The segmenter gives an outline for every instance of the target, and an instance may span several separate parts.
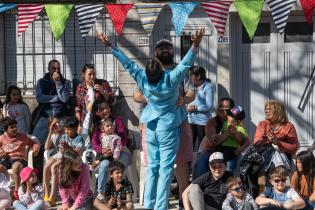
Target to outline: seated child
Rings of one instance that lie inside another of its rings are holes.
[[[227,196],[222,205],[222,210],[254,210],[258,209],[258,207],[250,194],[246,192],[241,180],[239,177],[231,177],[227,179],[226,185],[228,189],[228,193]]]
[[[132,200],[133,188],[131,184],[128,179],[124,176],[124,165],[118,161],[112,161],[109,165],[109,166],[108,170],[111,178],[106,184],[105,197],[105,204],[104,204],[97,198],[94,202],[94,206],[98,209],[100,210],[105,209],[115,209],[119,210],[128,209],[133,209],[133,204]]]
[[[8,174],[0,172],[0,209],[3,210],[7,210],[9,209],[11,204],[10,187],[10,182]]]
[[[44,167],[43,180],[44,190],[45,194],[44,199],[47,202],[52,206],[54,206],[55,202],[54,196],[55,196],[56,189],[57,185],[57,177],[54,175],[57,174],[57,169],[60,164],[61,157],[62,155],[60,151],[59,150],[59,142],[61,137],[63,133],[62,128],[60,124],[60,122],[57,118],[51,117],[48,121],[49,131],[47,139],[45,143],[45,150],[49,150],[50,149],[54,146],[57,150],[57,154],[54,155],[48,159]],[[51,182],[51,190],[49,193],[49,185]]]
[[[17,131],[17,121],[6,116],[1,122],[5,132],[4,134],[0,136],[0,172],[7,173],[7,170],[12,168],[13,174],[13,179],[15,184],[13,193],[13,197],[16,201],[18,198],[18,189],[20,185],[20,181],[19,174],[23,167],[27,166],[27,156],[26,145],[33,149],[33,156],[37,156],[40,149],[40,145],[33,141],[32,137],[25,134],[19,133]]]
[[[227,169],[225,170],[232,171],[235,167],[236,165],[236,161],[238,157],[241,153],[249,144],[250,143],[249,138],[245,129],[243,125],[242,126],[242,121],[245,117],[245,113],[242,107],[240,106],[236,106],[231,109],[227,111],[227,121],[223,123],[223,126],[221,132],[222,133],[226,134],[226,137],[222,142],[218,148],[223,153],[224,157],[227,162]]]
[[[305,204],[304,200],[300,197],[298,193],[292,188],[288,186],[286,186],[286,182],[288,178],[289,174],[289,173],[286,168],[282,166],[279,166],[272,169],[269,174],[272,187],[267,187],[265,191],[263,192],[257,197],[255,201],[256,201],[257,205],[262,206],[271,206],[275,209],[279,208],[280,209],[300,209],[304,208]]]
[[[44,201],[43,200],[43,191],[42,187],[39,183],[37,177],[37,170],[29,167],[26,167],[21,170],[20,176],[21,180],[21,185],[19,188],[18,192],[19,196],[19,200],[14,201],[13,206],[16,210],[23,210],[27,209],[36,210],[42,210],[46,209],[46,205]]]
[[[120,152],[122,149],[122,145],[121,138],[117,135],[114,132],[114,127],[113,123],[111,119],[103,119],[101,122],[101,137],[100,135],[101,141],[102,149],[110,148],[113,154],[112,156],[106,157],[101,154],[97,154],[96,159],[93,164],[93,168],[97,167],[100,163],[102,161],[106,159],[110,160],[110,161],[114,159],[114,160],[118,160],[119,156],[120,156]]]

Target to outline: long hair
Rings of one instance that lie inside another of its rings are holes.
[[[193,75],[197,77],[200,76],[200,80],[203,81],[208,81],[208,82],[211,80],[207,80],[206,73],[206,69],[205,71],[204,67],[200,66],[194,66],[190,68],[189,72],[192,76]]]
[[[96,129],[100,127],[100,121],[102,120],[96,113],[100,110],[106,107],[107,105],[110,109],[111,112],[112,110],[110,104],[103,100],[97,99],[93,102],[92,109],[90,117],[89,130],[89,135],[91,139],[93,134],[93,133]],[[110,118],[113,120],[113,119],[111,116]]]
[[[24,193],[26,193],[27,189],[27,181],[23,182],[25,183],[21,183],[22,188]],[[37,177],[37,181],[34,183],[32,185],[33,188],[37,186],[38,185],[40,185],[38,178]]]
[[[279,101],[273,100],[271,100],[267,102],[266,101],[265,108],[268,106],[274,108],[271,110],[273,118],[272,121],[275,123],[283,124],[288,122],[288,118],[287,116],[286,109],[283,103]]]
[[[71,148],[67,148],[63,155],[61,160],[60,171],[60,183],[61,187],[65,188],[69,188],[73,183],[75,181],[73,175],[72,170],[72,166],[78,163],[80,163],[82,162],[81,157],[78,153]]]
[[[85,64],[82,69],[81,72],[81,80],[84,81],[84,74],[85,74],[87,69],[93,69],[95,72],[95,68],[93,64]]]
[[[15,85],[10,85],[7,90],[6,97],[4,104],[7,105],[11,100],[10,96],[13,90],[15,90],[19,92],[20,94],[20,98],[17,103],[22,104],[28,105],[23,101],[21,92],[20,88]]]
[[[313,154],[311,150],[305,150],[307,151],[302,151],[297,154],[296,159],[296,163],[298,159],[300,162],[301,160],[302,167],[302,171],[296,170],[297,171],[298,179],[298,184],[297,182],[299,192],[301,191],[301,187],[302,175],[304,175],[308,184],[307,183],[308,188],[308,192],[311,193],[313,192],[313,185],[315,173],[315,159]]]
[[[156,58],[153,58],[147,63],[145,67],[145,71],[149,84],[153,84],[157,83],[161,79],[163,72],[163,66],[161,62]]]

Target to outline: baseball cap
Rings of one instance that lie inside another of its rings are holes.
[[[37,176],[38,172],[37,169],[34,169],[30,167],[25,167],[21,170],[20,175],[21,179],[21,183],[24,183],[30,176],[33,171],[36,173]]]
[[[173,47],[173,43],[167,39],[162,39],[157,42],[156,43],[156,47],[154,48],[157,48],[164,45],[165,46],[169,46]]]
[[[228,115],[235,118],[235,119],[239,120],[243,120],[245,117],[245,112],[243,108],[241,106],[237,105],[235,106],[226,112],[227,114]]]
[[[223,153],[219,152],[215,152],[209,157],[209,161],[210,165],[212,163],[222,163],[224,162],[224,158]]]

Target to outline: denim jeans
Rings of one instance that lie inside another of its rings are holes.
[[[105,192],[105,188],[106,182],[108,178],[108,170],[107,170],[110,163],[110,161],[108,160],[104,160],[100,163],[99,167],[98,184],[97,192],[103,192],[101,193]],[[122,163],[123,163],[125,167],[129,167],[128,166],[131,162],[131,158],[129,154],[130,153],[124,152],[126,151],[121,151],[120,156],[118,160]]]
[[[15,202],[14,200],[13,207],[17,210],[41,210],[46,209],[46,205],[44,201],[42,200],[38,200],[31,205],[30,208],[27,208],[21,201],[17,200]]]
[[[49,130],[48,129],[48,118],[44,117],[40,117],[33,131],[32,135],[38,138],[39,141],[41,145],[44,145],[46,141],[48,134]]]
[[[209,158],[213,151],[204,151],[200,153],[194,166],[193,167],[193,171],[192,178],[193,180],[197,178],[203,174],[209,171],[210,171],[209,166]]]

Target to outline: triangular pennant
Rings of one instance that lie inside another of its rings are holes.
[[[259,22],[260,20],[260,16],[261,12],[264,2],[263,0],[235,0],[235,5],[240,17],[243,24],[251,40],[253,38]]]
[[[25,32],[29,24],[33,22],[40,13],[44,7],[44,5],[40,4],[18,4],[18,36],[19,36]]]
[[[211,20],[212,24],[213,23],[217,30],[218,35],[223,36],[225,31],[226,23],[228,16],[230,5],[232,4],[232,0],[217,0],[219,1],[202,2],[202,6]]]
[[[101,4],[77,4],[79,5],[75,5],[76,12],[78,16],[78,21],[82,37],[88,36],[87,35],[94,24],[96,20],[104,6]]]
[[[313,22],[313,11],[315,7],[315,0],[300,0],[300,2],[304,11],[304,14],[307,21],[311,26]]]
[[[16,4],[0,4],[0,13],[3,12],[7,11],[8,10],[12,9],[16,7]]]
[[[160,12],[165,4],[161,3],[139,3],[135,4],[136,7],[141,21],[144,29],[147,33],[150,36],[152,32],[154,25],[155,22],[158,17]]]
[[[283,33],[287,22],[288,17],[293,5],[296,1],[297,0],[266,0],[266,2],[270,8],[273,19],[276,26],[279,32],[279,33]]]
[[[50,26],[56,40],[58,41],[63,33],[72,8],[74,6],[71,4],[45,4],[45,8],[48,18],[49,18]]]
[[[133,7],[133,4],[106,4],[105,6],[109,13],[111,17],[113,24],[118,35],[120,35],[122,31],[123,26],[129,10]]]
[[[168,3],[172,11],[172,20],[174,27],[176,36],[178,36],[182,33],[181,32],[185,25],[189,15],[193,10],[197,4],[196,2],[179,2],[175,3]]]

